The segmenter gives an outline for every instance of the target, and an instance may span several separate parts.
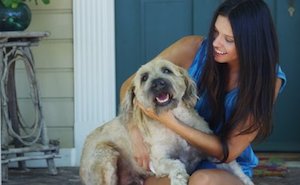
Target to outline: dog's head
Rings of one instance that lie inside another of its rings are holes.
[[[140,67],[135,76],[128,91],[127,92],[121,107],[123,112],[135,112],[138,108],[133,104],[134,97],[141,104],[146,108],[151,108],[157,112],[158,114],[163,111],[172,109],[176,107],[180,102],[184,103],[186,107],[194,107],[197,97],[196,90],[196,86],[194,82],[189,77],[186,70],[176,65],[169,61],[162,59],[156,59]]]

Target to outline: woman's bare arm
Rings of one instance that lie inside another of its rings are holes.
[[[162,51],[156,58],[162,58],[170,61],[177,65],[186,69],[188,69],[192,63],[196,53],[203,40],[203,37],[194,35],[192,36],[186,36],[180,39],[170,46]]]
[[[182,123],[177,119],[174,116],[171,112],[164,112],[158,115],[152,110],[143,108],[140,104],[140,106],[147,115],[153,119],[155,119],[161,123],[165,125],[186,140],[191,144],[211,156],[213,156],[220,160],[224,159],[223,158],[223,151],[221,143],[218,137],[214,135],[204,133],[200,131],[190,127]],[[240,124],[241,126],[236,128],[231,134],[228,139],[227,144],[228,144],[229,154],[228,158],[226,162],[230,162],[238,157],[250,144],[255,138],[257,136],[258,130],[247,134],[238,134],[242,131],[253,124],[253,119],[251,119],[251,115],[249,115],[244,124]],[[275,101],[282,83],[280,79],[277,79],[275,93]]]
[[[199,47],[203,40],[203,37],[199,36],[187,36],[180,39],[167,48],[165,49],[157,56],[154,58],[160,58],[168,60],[179,66],[184,67],[182,68],[188,69],[189,67],[192,63],[196,53]],[[120,100],[122,101],[129,86],[135,74],[132,74],[122,85],[120,91]]]

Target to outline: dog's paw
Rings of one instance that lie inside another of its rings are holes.
[[[171,185],[187,185],[188,183],[188,181],[189,175],[185,173],[179,173],[177,174],[171,178]]]

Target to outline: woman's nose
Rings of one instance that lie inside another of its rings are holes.
[[[217,36],[216,36],[213,42],[213,46],[216,47],[220,47],[222,44],[221,40],[221,36],[219,35]]]

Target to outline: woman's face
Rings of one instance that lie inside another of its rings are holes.
[[[229,22],[228,18],[223,16],[219,15],[215,23],[214,38],[213,44],[214,50],[214,57],[217,62],[222,63],[226,63],[236,65],[238,64],[238,58],[235,45],[233,34],[230,22]]]

